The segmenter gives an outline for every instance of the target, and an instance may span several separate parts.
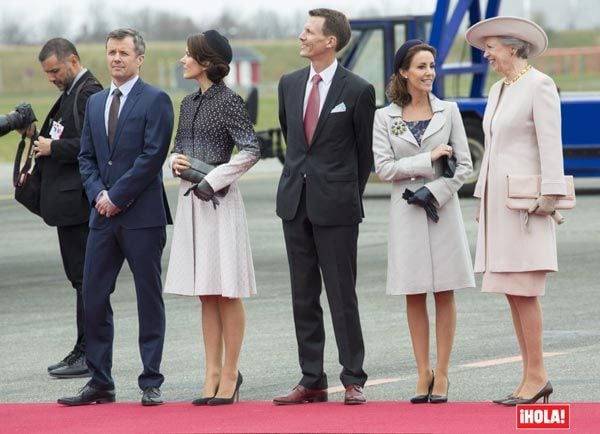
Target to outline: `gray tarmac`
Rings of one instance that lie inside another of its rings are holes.
[[[85,379],[58,380],[48,377],[46,366],[63,358],[73,345],[75,337],[75,296],[64,275],[55,231],[12,199],[11,164],[0,165],[0,402],[53,402],[60,396],[74,393],[86,383]],[[568,221],[557,229],[560,272],[550,275],[543,299],[546,363],[555,391],[551,400],[560,402],[600,401],[600,179],[577,179],[577,209],[563,213]],[[246,301],[247,329],[240,365],[245,380],[241,392],[241,400],[269,400],[292,387],[300,379],[291,308],[288,268],[280,220],[275,215],[275,193],[281,166],[276,160],[263,160],[239,182],[246,206],[256,272],[258,295]],[[404,297],[385,296],[389,185],[370,182],[365,195],[366,220],[360,226],[357,291],[366,346],[365,369],[371,378],[365,391],[369,400],[407,400],[413,395],[416,379],[415,365],[406,324]],[[507,302],[501,295],[479,293],[479,289],[464,289],[456,292],[458,316],[456,338],[450,372],[450,401],[486,401],[507,394],[520,380],[521,366]],[[190,401],[201,393],[204,364],[198,299],[166,295],[167,330],[162,369],[166,379],[162,389],[167,401]],[[118,401],[139,401],[137,377],[141,370],[137,341],[137,311],[132,277],[128,267],[124,267],[112,299],[116,325],[113,368]],[[329,400],[341,400],[337,351],[324,296],[327,338],[325,365],[333,392]],[[473,254],[476,238],[475,199],[461,199],[467,233]],[[176,181],[167,176],[167,191],[172,210],[176,208]],[[169,256],[172,227],[168,228],[169,239],[163,258],[163,278]],[[431,329],[435,331],[433,303],[430,296]],[[432,339],[432,356],[436,348]]]

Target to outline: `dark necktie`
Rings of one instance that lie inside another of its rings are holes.
[[[308,146],[310,147],[319,118],[320,100],[320,95],[318,85],[322,78],[318,74],[312,77],[312,88],[309,95],[304,120],[304,131]]]
[[[109,109],[108,126],[108,142],[110,148],[113,142],[116,130],[120,105],[120,97],[122,93],[117,87],[113,92],[113,98]]]

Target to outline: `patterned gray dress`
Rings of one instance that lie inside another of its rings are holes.
[[[192,195],[182,196],[192,184],[181,179],[171,252],[165,285],[165,293],[195,296],[202,295],[219,295],[230,298],[247,297],[256,293],[255,276],[243,200],[235,181],[255,164],[260,157],[260,148],[242,99],[222,83],[213,84],[203,95],[199,92],[186,96],[182,102],[172,158],[178,154],[185,154],[218,166],[205,178],[216,192],[229,185],[229,190],[225,197],[219,198],[220,205],[214,210],[212,202],[205,202]],[[232,157],[234,146],[238,149],[238,153]]]

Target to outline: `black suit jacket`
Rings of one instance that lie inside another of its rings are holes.
[[[90,95],[102,90],[102,86],[89,70],[85,72],[76,83],[69,95],[63,94],[56,102],[48,114],[40,131],[40,135],[49,138],[52,120],[60,121],[64,128],[60,139],[52,141],[50,156],[37,158],[32,176],[39,176],[41,180],[40,209],[42,218],[49,226],[68,226],[82,224],[88,221],[90,213],[90,206],[84,191],[79,171],[78,156],[80,149],[80,140],[87,100]],[[77,98],[76,107],[79,117],[79,130],[77,126],[74,111],[75,98]]]
[[[308,216],[311,222],[318,225],[349,225],[359,223],[364,215],[362,204],[362,196],[373,164],[372,143],[372,132],[375,107],[375,92],[372,85],[338,64],[317,125],[310,148],[305,139],[303,119],[303,104],[310,66],[283,76],[279,84],[279,118],[286,145],[286,157],[277,192],[277,215],[284,220],[290,220],[295,217],[300,199],[305,176],[306,188],[306,204]]]

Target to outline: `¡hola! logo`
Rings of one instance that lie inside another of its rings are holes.
[[[525,428],[534,429],[541,428],[570,429],[570,406],[567,404],[533,404],[531,405],[518,405],[516,408],[516,425],[517,429]]]

